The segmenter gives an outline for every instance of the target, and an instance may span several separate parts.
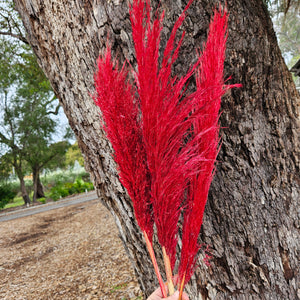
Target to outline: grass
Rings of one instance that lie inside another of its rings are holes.
[[[110,292],[111,294],[121,289],[126,288],[128,284],[126,283],[122,283],[124,284],[120,284],[113,286]],[[142,296],[138,296],[133,299],[133,298],[130,299],[136,300],[140,300],[144,298]],[[121,300],[129,300],[129,298],[121,298]]]
[[[22,197],[15,197],[13,201],[13,202],[7,204],[3,209],[5,209],[15,207],[24,205],[24,201]]]
[[[112,291],[111,289],[110,293],[114,293],[114,292],[126,287],[127,287],[127,283],[122,283],[124,284],[117,285],[112,287]]]

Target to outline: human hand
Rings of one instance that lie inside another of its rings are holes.
[[[178,300],[179,296],[179,291],[177,291],[172,295],[166,298],[163,298],[160,287],[153,292],[147,300],[159,300],[163,299],[168,300]],[[182,298],[182,300],[189,300],[189,299],[186,293],[183,293]]]

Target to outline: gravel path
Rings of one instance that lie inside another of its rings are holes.
[[[4,211],[0,212],[0,222],[2,221],[6,221],[24,217],[43,212],[49,211],[55,209],[64,207],[76,204],[82,203],[93,200],[98,199],[98,197],[95,191],[93,191],[85,194],[81,194],[69,197],[65,199],[55,202],[53,202],[41,205],[28,207],[28,208],[23,206],[13,211],[8,212]]]
[[[109,299],[132,300],[143,299],[131,265],[118,235],[118,231],[112,217],[107,209],[97,199],[53,210],[54,206],[48,204],[50,211],[38,213],[29,216],[11,220],[0,223],[0,300],[51,300],[55,299],[68,300],[104,300]]]

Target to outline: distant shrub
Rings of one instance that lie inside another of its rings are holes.
[[[85,172],[84,172],[78,175],[80,176],[77,176],[81,178],[86,182],[90,182],[90,174]]]
[[[12,189],[11,185],[7,184],[5,184],[0,186],[0,209],[4,208],[6,204],[13,200],[17,193],[16,191]]]
[[[89,182],[85,182],[84,180],[79,177],[77,177],[74,183],[68,182],[62,183],[62,182],[57,184],[51,188],[50,192],[49,197],[55,201],[56,201],[60,198],[70,195],[78,193],[82,193],[86,191],[89,191],[94,189],[93,184]]]
[[[38,201],[44,204],[46,203],[46,198],[44,197],[40,198],[39,197]]]
[[[89,182],[85,182],[83,179],[79,178],[77,178],[73,185],[73,187],[77,193],[82,193],[86,191],[92,190],[93,188],[93,184]]]
[[[71,171],[66,171],[64,172],[51,174],[46,176],[47,177],[41,177],[41,180],[43,184],[46,188],[50,188],[56,186],[56,185],[68,182],[68,183],[72,183],[79,177],[83,179],[85,181],[89,181],[89,173],[84,172],[76,173],[75,173]]]

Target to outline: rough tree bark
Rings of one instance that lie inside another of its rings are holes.
[[[16,153],[14,152],[13,156],[12,165],[14,166],[16,174],[20,182],[20,188],[22,197],[24,201],[24,205],[28,205],[27,206],[31,203],[31,201],[26,188],[24,177],[22,163],[22,159],[21,161],[20,156],[16,155]],[[19,151],[16,148],[15,147],[14,151]]]
[[[24,201],[25,206],[26,205],[29,205],[31,203],[30,198],[27,192],[25,183],[24,178],[24,176],[23,175],[19,176],[18,174],[18,176],[20,183],[21,194]]]
[[[296,299],[300,296],[299,283],[299,231],[300,225],[297,213],[299,201],[299,96],[281,56],[269,16],[262,0],[226,0],[230,14],[228,46],[226,64],[226,76],[232,75],[233,82],[243,84],[243,88],[231,91],[223,100],[221,123],[223,127],[223,143],[219,158],[218,170],[210,192],[201,238],[202,242],[211,245],[211,267],[206,267],[200,260],[198,269],[189,286],[190,299]],[[104,49],[108,33],[114,52],[121,60],[125,58],[134,64],[134,53],[126,0],[77,0],[71,1],[55,0],[14,0],[26,28],[29,41],[56,94],[59,98],[84,155],[86,168],[90,173],[99,195],[114,216],[126,249],[132,262],[142,288],[147,296],[156,284],[141,234],[135,222],[130,201],[118,179],[115,165],[111,157],[111,148],[100,127],[99,114],[89,94],[93,92],[93,76],[97,55]],[[187,33],[180,59],[174,71],[181,74],[193,59],[195,48],[200,47],[206,36],[209,20],[216,1],[195,1],[184,24]],[[161,5],[166,11],[166,27],[163,32],[164,38],[187,1],[162,0]]]
[[[37,199],[45,197],[44,190],[43,186],[40,180],[40,167],[37,166],[37,167],[32,168],[33,172],[33,188],[34,192],[33,197],[33,202],[37,202]]]

